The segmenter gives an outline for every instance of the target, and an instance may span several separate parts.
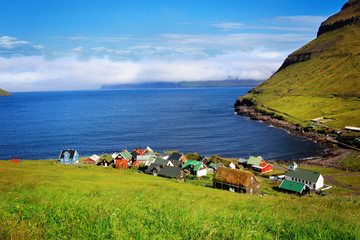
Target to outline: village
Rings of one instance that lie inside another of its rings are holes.
[[[214,188],[253,195],[261,195],[261,180],[255,175],[266,173],[273,171],[273,165],[267,162],[260,156],[250,156],[246,159],[243,158],[228,160],[215,155],[211,157],[202,156],[196,153],[189,153],[185,155],[176,151],[171,151],[160,153],[154,152],[149,146],[144,149],[137,148],[130,152],[125,149],[118,153],[98,155],[93,155],[80,163],[79,158],[79,154],[76,150],[70,149],[61,151],[59,158],[59,164],[75,164],[96,165],[100,167],[110,167],[123,170],[130,169],[136,170],[137,173],[142,173],[176,180],[182,182],[186,181],[186,177],[193,177],[200,178],[209,175],[213,175],[212,186]],[[290,161],[288,167],[288,171],[283,175],[277,175],[269,176],[269,180],[281,182],[278,188],[279,191],[301,196],[313,192],[319,193],[331,187],[324,185],[324,178],[321,173],[298,168],[296,162]]]

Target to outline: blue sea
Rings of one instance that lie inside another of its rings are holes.
[[[47,92],[25,92],[13,93],[13,97],[0,97],[0,159],[20,158],[25,159],[45,159],[58,158],[61,150],[71,148],[77,150],[81,156],[118,152],[124,149],[144,148],[149,145],[154,151],[177,150],[184,153],[194,152],[209,156],[215,154],[225,157],[245,158],[251,155],[260,155],[266,159],[281,159],[288,160],[314,157],[323,154],[324,148],[309,140],[290,135],[286,131],[274,128],[261,122],[251,121],[234,113],[233,105],[238,97],[247,93],[251,88],[211,88],[207,89],[154,89],[79,91]]]

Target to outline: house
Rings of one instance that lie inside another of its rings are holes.
[[[132,160],[132,156],[131,153],[126,150],[124,150],[116,156],[114,160],[115,163],[115,167],[118,168],[124,169],[128,169],[128,167],[125,168],[124,164],[126,160],[127,164]],[[125,161],[123,161],[124,159]]]
[[[230,162],[229,167],[232,169],[236,169],[236,165],[232,162]]]
[[[151,163],[147,170],[145,172],[152,175],[157,176],[161,169],[161,167],[164,165],[154,164],[156,163]]]
[[[60,163],[65,164],[72,164],[79,163],[79,155],[77,151],[72,149],[67,149],[69,150],[62,150],[59,157],[60,161]]]
[[[145,150],[144,149],[143,154],[151,153],[155,153],[154,152],[148,145]]]
[[[162,177],[171,178],[175,178],[179,181],[183,181],[182,182],[186,180],[186,175],[184,171],[181,167],[168,166],[164,166],[163,169],[162,167],[158,173],[158,176]]]
[[[207,174],[207,168],[202,162],[193,160],[187,160],[183,167],[182,168],[189,173],[192,174],[196,175],[197,177],[206,176]]]
[[[140,167],[141,163],[139,161],[135,160],[134,162],[133,160],[132,167]]]
[[[144,155],[138,155],[136,159],[136,160],[141,163],[139,164],[145,164],[143,165],[148,166],[155,161],[156,157],[156,155],[152,154],[146,154]]]
[[[169,160],[181,161],[181,162],[185,163],[187,160],[186,156],[180,153],[176,152],[175,152],[171,154],[168,159]]]
[[[100,158],[100,157],[94,154],[95,155],[93,155],[84,161],[85,164],[94,164],[98,163],[98,162]]]
[[[164,160],[168,160],[170,156],[170,154],[166,153],[158,153],[158,156],[162,157]]]
[[[282,190],[288,192],[292,192],[301,195],[309,192],[310,189],[309,188],[307,185],[297,182],[290,181],[286,180],[283,180],[280,185],[279,188]]]
[[[210,166],[210,168],[214,169],[214,173],[215,172],[219,169],[218,168],[222,166],[223,168],[224,166],[224,164],[220,163],[215,163],[217,164],[212,163],[208,166]]]
[[[265,162],[263,158],[261,156],[253,157],[255,156],[250,156],[246,163],[248,167],[256,171],[263,173],[268,172],[273,170],[272,165]]]
[[[203,157],[202,162],[207,166],[209,166],[211,163],[210,159],[207,157]]]
[[[173,166],[175,165],[171,162],[173,161],[167,160],[162,159],[164,158],[159,157],[154,161],[154,164],[162,165],[167,166]]]
[[[102,159],[101,161],[96,164],[99,166],[106,167],[110,166],[109,160],[108,162],[106,159]]]
[[[295,162],[291,162],[289,165],[289,171],[286,173],[284,182],[285,181],[294,182],[299,183],[297,188],[300,188],[300,184],[307,187],[311,190],[315,190],[316,191],[324,187],[324,179],[322,175],[320,173],[303,169],[297,168],[297,164]],[[285,187],[290,183],[285,182],[283,186],[283,182],[280,186],[279,185],[280,189],[290,190]]]
[[[243,192],[247,193],[251,195],[260,194],[261,187],[261,183],[257,179],[254,174],[248,171],[241,170],[228,168],[222,166],[218,168],[218,169],[213,179],[213,187],[215,188],[237,192]]]
[[[11,162],[20,163],[21,163],[21,160],[19,159],[12,159]]]
[[[129,162],[125,159],[119,159],[115,160],[115,168],[120,169],[128,169],[129,167]]]

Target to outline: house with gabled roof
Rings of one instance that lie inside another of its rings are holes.
[[[185,181],[186,179],[186,175],[184,171],[181,167],[168,166],[164,166],[163,169],[162,167],[158,173],[158,176],[162,177],[171,178],[175,178],[179,181]]]
[[[187,160],[183,166],[182,168],[189,173],[192,174],[196,175],[197,177],[206,176],[207,174],[207,169],[206,165],[199,161],[191,160]]]
[[[164,160],[163,158],[159,157],[158,156],[154,162],[154,164],[157,164],[167,166],[174,166],[174,164],[169,160]]]
[[[163,165],[155,164],[156,163],[151,163],[147,170],[145,172],[152,175],[157,176],[161,169]]]
[[[308,170],[304,169],[297,168],[297,163],[293,162],[289,164],[289,171],[286,173],[284,182],[285,181],[295,182],[305,186],[306,185],[309,189],[317,191],[318,190],[324,187],[324,179],[321,173]],[[279,186],[281,190],[283,187],[285,190],[285,186],[284,184],[282,188],[281,185]]]
[[[125,161],[127,161],[128,165],[132,163],[129,162],[132,160],[132,156],[131,153],[126,150],[124,150],[118,154],[115,158],[114,160],[116,168],[127,169],[124,165]]]
[[[143,155],[138,155],[136,159],[138,161],[142,164],[145,164],[143,165],[148,166],[155,161],[156,157],[156,155],[154,154],[147,154]]]
[[[173,160],[180,161],[184,163],[188,160],[187,159],[185,155],[178,152],[176,152],[172,153],[169,157],[168,160]]]
[[[120,169],[128,169],[129,167],[129,162],[125,159],[119,159],[115,160],[115,168]]]
[[[162,157],[164,160],[168,160],[170,156],[170,154],[166,153],[158,153],[158,156]]]
[[[243,192],[247,193],[251,195],[260,194],[261,184],[259,180],[255,176],[252,172],[248,171],[241,170],[228,168],[220,166],[217,171],[213,179],[213,187],[215,188],[237,192]]]
[[[260,156],[255,156],[257,157],[251,156],[250,156],[246,163],[247,167],[249,167],[255,171],[257,171],[263,173],[268,172],[273,170],[272,165],[265,162],[265,160]]]
[[[23,162],[19,159],[12,159],[11,162],[19,163]]]
[[[84,161],[85,164],[97,164],[100,158],[98,155],[95,154],[93,155]]]
[[[60,161],[60,163],[65,164],[74,164],[79,163],[79,155],[77,151],[72,149],[67,149],[69,150],[62,150],[59,157]]]
[[[285,179],[285,180],[282,181],[279,187],[279,189],[284,190],[282,191],[292,192],[301,195],[309,192],[309,188],[304,184],[298,182],[290,181],[289,181]]]

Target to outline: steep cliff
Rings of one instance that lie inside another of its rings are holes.
[[[306,125],[308,120],[320,117],[330,118],[326,125],[340,128],[346,125],[360,126],[360,24],[358,20],[360,15],[360,0],[350,0],[345,4],[340,12],[330,17],[320,25],[318,37],[295,52],[289,55],[277,72],[265,82],[253,89],[246,95],[238,99],[236,106],[239,113],[241,113],[239,106],[247,105],[259,111],[273,115],[292,123]]]

